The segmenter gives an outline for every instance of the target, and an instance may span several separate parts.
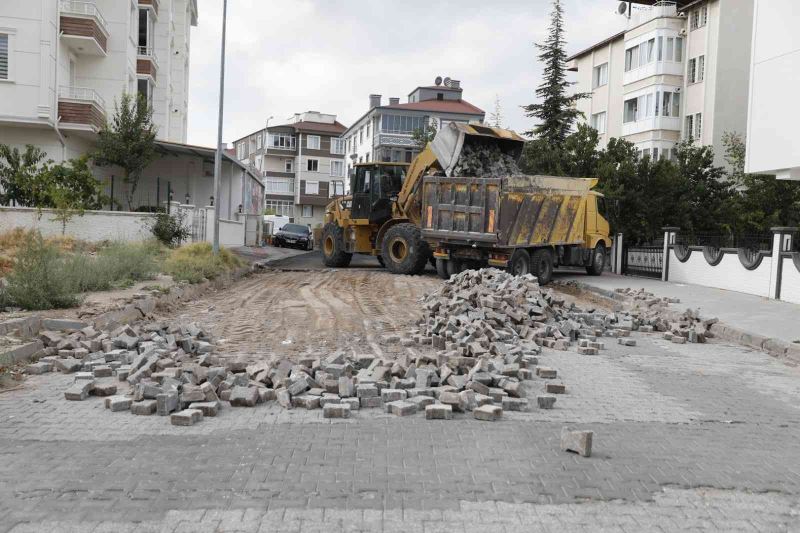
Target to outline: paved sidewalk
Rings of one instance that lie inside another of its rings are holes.
[[[788,342],[800,341],[800,305],[793,304],[752,295],[697,285],[684,284],[639,277],[617,275],[608,273],[598,277],[566,271],[556,272],[554,279],[560,281],[574,281],[610,291],[619,288],[642,288],[659,296],[678,297],[681,303],[673,305],[678,309],[692,308],[699,309],[703,317],[716,317],[726,324],[740,330]]]

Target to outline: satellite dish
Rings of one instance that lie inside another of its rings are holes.
[[[435,79],[435,84],[436,86],[440,86],[442,83],[442,78],[441,76],[437,76]]]
[[[623,15],[625,15],[628,9],[628,6],[626,2],[620,2],[617,9],[618,14]]]
[[[444,82],[445,86],[449,87],[450,86],[451,78],[449,77],[445,77]]]

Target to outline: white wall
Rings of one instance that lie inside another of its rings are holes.
[[[107,240],[112,241],[139,241],[152,237],[144,222],[155,216],[150,214],[103,211],[86,211],[83,217],[76,216],[67,224],[66,234],[81,240],[92,242]],[[38,218],[38,211],[33,208],[13,208],[0,206],[0,226],[4,231],[19,227],[30,229],[38,229],[44,236],[60,236],[62,231],[61,223],[53,220],[54,212],[48,209],[43,209],[41,218]]]
[[[712,287],[768,297],[770,286],[772,257],[764,257],[759,266],[754,270],[747,270],[741,263],[736,253],[725,253],[719,264],[715,266],[709,265],[704,256],[702,250],[693,250],[688,260],[684,264],[676,257],[674,249],[669,249],[669,282],[685,283]]]
[[[800,304],[800,273],[794,263],[792,258],[782,258],[783,262],[782,269],[781,288],[780,299],[789,302]]]
[[[796,132],[800,123],[800,107],[795,104],[800,81],[800,11],[795,0],[755,0],[755,8],[752,43],[753,47],[750,86],[750,97],[747,139],[747,172],[777,173],[779,178],[800,179],[800,138]]]
[[[244,246],[245,238],[245,228],[244,217],[241,222],[234,220],[230,220],[222,218],[219,221],[219,240],[221,246],[232,247]],[[214,221],[213,208],[206,209],[206,241],[213,242],[213,225]]]

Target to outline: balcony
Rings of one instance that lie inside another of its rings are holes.
[[[633,9],[630,17],[627,23],[627,30],[629,31],[655,19],[665,17],[677,17],[677,5],[675,1],[656,1],[650,6],[639,6]]]
[[[100,56],[106,56],[109,35],[107,23],[94,1],[74,0],[60,0],[60,29],[64,43],[77,54]]]
[[[146,46],[139,46],[137,49],[137,74],[150,76],[155,82],[158,66],[158,59],[152,47]]]
[[[402,133],[381,133],[373,136],[373,147],[376,148],[382,146],[388,146],[410,148],[415,148],[418,146],[410,134]]]
[[[623,84],[626,85],[642,80],[651,76],[666,75],[683,76],[684,72],[684,67],[682,62],[662,60],[661,61],[655,60],[623,73]]]
[[[627,136],[654,130],[662,130],[681,131],[681,117],[669,117],[657,116],[647,118],[632,122],[624,123],[622,129],[622,135]]]
[[[106,120],[105,101],[97,92],[90,88],[72,87],[63,86],[59,88],[58,113],[62,127],[84,130],[88,130],[96,132],[100,130]]]

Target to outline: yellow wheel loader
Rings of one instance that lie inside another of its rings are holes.
[[[428,175],[449,175],[456,166],[465,147],[476,149],[483,147],[495,148],[517,160],[525,141],[513,131],[476,124],[452,123],[437,134],[435,139],[410,163],[370,163],[356,164],[350,178],[350,195],[335,199],[326,207],[325,222],[322,235],[322,249],[325,265],[333,267],[343,267],[349,264],[353,254],[373,255],[391,272],[401,274],[420,274],[428,263],[433,261],[430,245],[423,239],[421,232],[422,210],[422,179]]]

